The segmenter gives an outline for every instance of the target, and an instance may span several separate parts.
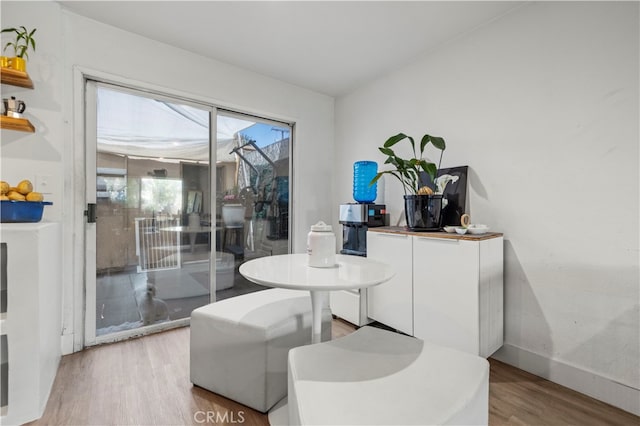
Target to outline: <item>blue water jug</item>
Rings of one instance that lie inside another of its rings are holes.
[[[353,170],[353,196],[355,200],[360,203],[372,203],[377,198],[377,183],[370,185],[371,180],[377,175],[377,163],[373,161],[359,161],[354,163]]]

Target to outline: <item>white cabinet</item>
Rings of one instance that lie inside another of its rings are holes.
[[[431,342],[487,357],[503,345],[503,238],[501,234],[467,235],[461,236],[439,233],[411,233],[398,228],[387,227],[368,232],[367,245],[371,240],[375,249],[375,258],[393,264],[397,274],[393,281],[369,289],[369,316],[377,321],[411,335]]]
[[[330,304],[332,313],[337,316],[357,326],[364,326],[371,322],[367,315],[367,289],[357,289],[355,290],[346,290],[330,292]]]
[[[0,424],[22,424],[39,418],[43,413],[57,370],[61,355],[60,342],[62,318],[61,308],[62,302],[61,282],[60,225],[56,223],[11,223],[2,225],[1,241],[6,244],[6,292],[2,292],[6,300],[7,311],[1,315],[1,334],[6,336],[6,346],[2,350],[7,352],[7,372],[8,378],[7,405],[3,408]]]
[[[478,241],[430,238],[414,236],[413,259],[414,292],[413,296],[414,312],[414,336],[431,342],[487,357],[502,345],[503,323],[502,237]]]
[[[368,289],[368,316],[372,319],[410,335],[414,333],[413,302],[412,257],[412,239],[410,235],[393,233],[373,232],[369,230],[367,234],[367,257],[394,265],[395,275],[390,281]]]

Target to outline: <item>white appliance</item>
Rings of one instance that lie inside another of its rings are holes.
[[[339,220],[343,227],[343,234],[342,249],[340,253],[349,255],[366,256],[366,238],[368,228],[384,226],[387,219],[386,206],[382,204],[351,203],[340,205],[340,216]],[[331,309],[333,314],[357,326],[363,326],[373,321],[368,318],[367,309],[368,304],[367,297],[367,289],[347,290],[332,292],[330,296]]]

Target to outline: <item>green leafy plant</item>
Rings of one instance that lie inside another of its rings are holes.
[[[34,52],[36,49],[36,43],[33,36],[36,31],[35,27],[31,32],[25,26],[21,26],[18,28],[11,28],[3,29],[0,33],[15,33],[15,40],[7,43],[4,47],[3,51],[6,51],[8,47],[13,47],[15,56],[21,58],[28,58],[28,50],[30,46]]]
[[[378,172],[376,176],[372,179],[371,184],[375,184],[384,174],[389,174],[395,177],[402,183],[405,194],[418,195],[421,185],[420,176],[420,172],[425,171],[434,182],[441,163],[443,152],[447,146],[443,138],[426,134],[422,137],[419,146],[419,152],[416,151],[416,143],[414,138],[403,133],[400,133],[387,139],[383,146],[378,148],[387,158],[384,164],[391,164],[395,169]],[[392,148],[399,142],[405,139],[409,141],[411,145],[414,157],[409,159],[404,159],[398,156]],[[440,158],[437,167],[435,163],[429,162],[423,158],[425,150],[429,144],[440,150]]]

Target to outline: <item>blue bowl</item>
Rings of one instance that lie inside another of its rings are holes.
[[[39,222],[42,218],[44,206],[54,204],[51,202],[16,201],[14,200],[2,200],[0,203],[0,223],[7,223]]]

